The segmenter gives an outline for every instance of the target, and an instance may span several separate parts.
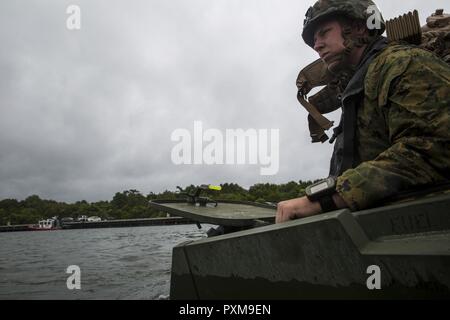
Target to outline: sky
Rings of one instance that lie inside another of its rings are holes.
[[[177,185],[237,183],[246,188],[257,183],[285,183],[291,181],[320,179],[327,176],[332,149],[329,143],[311,145],[306,118],[307,114],[297,101],[295,81],[300,70],[317,58],[315,52],[303,43],[300,36],[305,12],[315,1],[273,0],[70,0],[6,0],[0,2],[0,163],[0,199],[10,198],[23,199],[34,194],[46,199],[69,202],[111,200],[115,193],[135,188],[145,194],[175,189]],[[208,164],[203,160],[195,164],[193,153],[190,164],[178,164],[173,160],[174,148],[187,145],[189,136],[192,153],[206,151],[206,146],[213,141],[217,142],[214,157],[232,141],[226,139],[226,130],[256,131],[258,157],[256,163],[250,161]],[[389,19],[418,8],[421,22],[437,8],[450,9],[444,0],[406,1],[377,0],[377,4],[385,18]],[[272,175],[262,175],[261,145],[266,148],[277,170]],[[67,10],[72,4],[79,8],[79,29],[67,27],[77,15]],[[199,123],[203,131],[216,133],[215,140],[207,140],[193,128]],[[174,139],[174,131],[191,134],[185,138]],[[266,144],[264,138],[276,137],[276,143]],[[337,111],[330,117],[337,122],[340,116]]]

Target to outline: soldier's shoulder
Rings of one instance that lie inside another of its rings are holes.
[[[391,44],[386,47],[371,63],[366,74],[365,85],[367,91],[369,95],[374,96],[379,95],[384,89],[388,90],[390,85],[395,78],[403,76],[415,77],[423,71],[423,67],[426,66],[428,70],[432,70],[436,73],[449,73],[448,65],[431,52],[425,50],[415,46],[404,44]]]
[[[431,69],[438,70],[439,59],[430,52],[424,50],[417,47],[404,44],[393,44],[387,46],[371,63],[366,74],[365,81],[365,94],[371,99],[377,99],[379,105],[386,105],[390,87],[394,80],[403,77],[419,77],[420,69],[425,65]]]
[[[390,70],[395,73],[406,68],[411,62],[442,65],[444,62],[431,52],[415,46],[406,44],[391,44],[386,47],[373,61],[369,67],[369,72],[374,73],[385,73]]]

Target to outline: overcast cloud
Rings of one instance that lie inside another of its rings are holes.
[[[313,1],[211,0],[154,0],[18,1],[0,1],[0,151],[0,199],[11,198],[23,199],[34,193],[44,198],[71,202],[84,199],[89,201],[110,200],[115,192],[134,188],[144,193],[175,189],[176,185],[235,182],[245,187],[261,182],[281,183],[326,177],[332,149],[330,144],[311,145],[307,127],[306,114],[296,100],[295,80],[300,69],[316,59],[315,53],[301,41],[300,35],[304,14]],[[280,129],[280,165],[278,173],[272,176],[260,176],[260,165],[174,165],[171,160],[171,149],[177,144],[169,139],[175,129],[184,128],[192,132],[195,120],[202,121],[204,129]],[[443,0],[415,1],[399,1],[377,0],[385,18],[390,18],[414,9],[419,9],[422,25],[427,15],[437,8],[450,9]],[[74,4],[81,8],[81,30],[66,29],[67,7]]]

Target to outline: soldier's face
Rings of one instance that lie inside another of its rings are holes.
[[[314,35],[314,49],[319,55],[322,60],[327,64],[329,69],[332,71],[342,62],[343,52],[345,51],[344,40],[342,36],[342,27],[338,21],[327,21],[319,25]]]

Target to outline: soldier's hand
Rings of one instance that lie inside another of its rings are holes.
[[[301,197],[303,198],[298,198],[280,202],[277,206],[276,223],[279,223],[299,218],[310,216],[321,213],[321,208],[319,202],[312,202],[306,197]]]

